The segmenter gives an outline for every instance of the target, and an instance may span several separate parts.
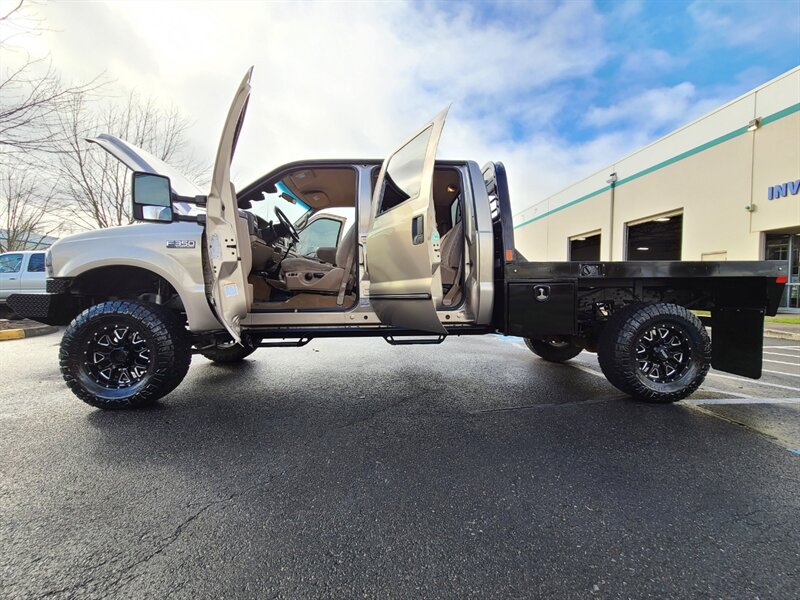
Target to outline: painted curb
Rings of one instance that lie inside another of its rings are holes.
[[[24,329],[20,328],[14,329],[0,330],[0,341],[5,341],[21,339],[45,335],[59,331],[57,326],[43,325]]]
[[[768,329],[764,329],[764,336],[769,338],[796,341],[800,341],[800,333],[796,333],[788,332],[778,330]]]

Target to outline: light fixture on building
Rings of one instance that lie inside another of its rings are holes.
[[[649,251],[649,247],[636,247],[637,251]]]
[[[618,177],[616,172],[609,173],[609,177],[606,181],[607,183],[612,184],[616,183],[618,181]]]
[[[654,220],[657,222],[667,222],[671,220],[671,217],[661,217]]]
[[[761,119],[759,118],[754,118],[754,119],[750,121],[746,130],[751,132],[754,131],[759,128],[761,123]]]

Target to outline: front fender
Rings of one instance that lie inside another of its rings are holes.
[[[117,235],[106,239],[105,233],[113,230],[106,230],[91,238],[71,240],[67,238],[53,248],[54,276],[74,278],[96,269],[118,266],[129,266],[145,269],[163,278],[176,290],[184,306],[190,331],[205,331],[219,329],[221,325],[209,306],[205,291],[202,264],[201,243],[202,229],[194,224],[193,228],[152,225],[117,229],[117,231],[128,229],[124,235]],[[177,239],[184,242],[194,242],[194,247],[167,247],[169,242]]]

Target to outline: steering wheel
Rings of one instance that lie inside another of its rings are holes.
[[[297,230],[293,224],[279,207],[274,207],[274,211],[279,221],[287,230],[288,234],[296,244],[300,239],[299,234]]]

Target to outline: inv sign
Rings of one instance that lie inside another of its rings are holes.
[[[768,189],[768,199],[771,200],[783,197],[787,197],[790,195],[797,195],[800,191],[800,179],[777,185],[770,186]]]

